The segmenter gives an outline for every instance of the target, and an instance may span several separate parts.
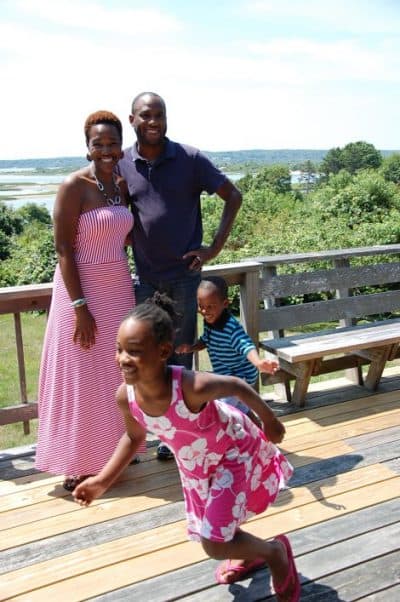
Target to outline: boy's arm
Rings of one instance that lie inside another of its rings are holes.
[[[179,354],[191,353],[196,352],[202,350],[206,348],[206,345],[202,340],[198,339],[195,343],[191,344],[182,344],[178,346],[175,350],[176,353]]]
[[[121,385],[117,393],[117,401],[119,408],[123,415],[125,423],[126,431],[121,437],[112,455],[104,467],[96,476],[88,478],[75,488],[73,492],[73,496],[78,503],[85,506],[89,505],[92,501],[103,494],[115,481],[131,460],[137,450],[145,439],[146,435],[146,431],[133,417],[130,412],[128,402],[126,395],[125,386]]]
[[[261,372],[265,372],[270,374],[274,374],[279,368],[279,362],[275,359],[261,358],[255,348],[252,348],[247,354],[247,359]]]

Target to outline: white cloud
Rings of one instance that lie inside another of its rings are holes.
[[[128,34],[132,36],[140,37],[150,34],[165,35],[178,33],[183,27],[182,23],[174,16],[152,8],[126,9],[118,8],[110,1],[106,7],[100,3],[75,0],[34,0],[18,0],[17,4],[20,10],[24,13],[41,19],[45,22],[49,22],[78,29],[82,29],[98,31]]]
[[[249,49],[257,57],[268,60],[274,67],[272,73],[278,79],[301,83],[309,81],[362,81],[378,81],[397,82],[399,77],[400,59],[400,44],[396,43],[395,48],[391,45],[378,45],[374,49],[367,47],[357,40],[341,40],[329,42],[312,41],[308,39],[294,38],[289,39],[281,38],[265,43],[255,43],[249,42]]]
[[[133,2],[123,3],[129,8],[110,8],[112,3],[62,2],[48,3],[44,0],[22,0],[8,6],[22,5],[34,13],[6,13],[0,23],[0,61],[2,76],[2,111],[10,118],[4,119],[0,147],[0,159],[15,156],[48,156],[85,154],[82,129],[84,120],[89,113],[100,108],[113,110],[123,121],[125,144],[132,136],[128,121],[131,100],[140,91],[150,89],[160,93],[167,101],[170,137],[210,150],[249,148],[328,148],[357,139],[366,139],[381,148],[395,148],[400,138],[400,127],[397,120],[400,64],[400,41],[395,36],[325,36],[322,29],[314,36],[298,27],[294,36],[270,28],[267,34],[259,29],[259,21],[241,21],[237,25],[238,36],[230,36],[227,30],[214,29],[222,34],[208,37],[205,22],[194,39],[189,38],[198,25],[194,15],[185,29],[179,30],[183,21],[172,13],[163,13],[154,8],[132,27]],[[112,31],[124,19],[123,26],[130,36]],[[282,11],[298,4],[282,0]],[[86,30],[71,26],[78,22],[87,24]],[[153,33],[162,29],[166,35],[148,35],[151,28]],[[64,15],[69,25],[62,28]],[[269,6],[280,7],[281,3],[275,2]],[[83,18],[77,9],[84,7]],[[39,15],[47,8],[46,18]],[[100,13],[93,20],[93,10]],[[63,12],[68,5],[69,15]]]
[[[397,0],[349,0],[291,0],[256,0],[242,3],[242,10],[246,13],[252,13],[272,19],[287,19],[289,24],[295,19],[303,26],[305,21],[311,27],[322,23],[332,31],[352,32],[361,34],[374,33],[391,33],[398,35],[400,28],[400,12]]]

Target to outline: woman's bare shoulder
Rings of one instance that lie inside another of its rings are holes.
[[[67,187],[76,187],[84,185],[90,181],[90,173],[87,166],[78,170],[67,175],[61,184]]]

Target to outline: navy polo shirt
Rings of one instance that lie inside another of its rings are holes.
[[[182,257],[187,251],[201,247],[203,233],[200,200],[201,192],[212,194],[228,179],[209,160],[206,156],[197,149],[174,142],[166,138],[163,154],[154,162],[150,163],[138,154],[136,144],[124,151],[124,156],[118,164],[118,170],[127,183],[131,199],[131,206],[134,217],[133,238],[133,248],[136,272],[142,281],[156,282],[181,277],[187,274],[190,261],[183,262]]]

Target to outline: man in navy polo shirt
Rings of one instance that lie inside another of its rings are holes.
[[[176,302],[176,311],[182,316],[176,338],[176,346],[189,340],[194,340],[197,315],[197,303],[196,296],[202,265],[217,256],[226,241],[241,203],[241,192],[200,151],[192,147],[174,142],[166,137],[167,123],[165,102],[157,93],[145,92],[135,97],[129,119],[136,133],[137,143],[124,151],[124,156],[119,163],[119,171],[128,184],[134,218],[133,237],[133,248],[137,280],[135,287],[137,304],[142,302],[156,291],[165,292]],[[210,247],[201,245],[203,235],[200,196],[202,192],[215,193],[225,202],[219,226]],[[192,355],[174,355],[169,363],[185,365],[188,369],[192,369]]]

